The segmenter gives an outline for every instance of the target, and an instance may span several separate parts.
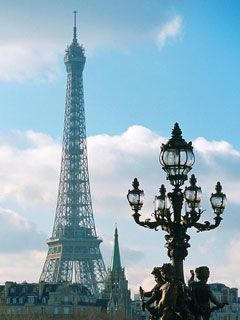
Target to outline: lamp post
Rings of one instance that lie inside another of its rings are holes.
[[[168,180],[173,187],[172,192],[166,194],[166,190],[164,185],[161,186],[159,193],[155,198],[154,202],[155,206],[153,215],[154,219],[139,220],[141,216],[140,212],[144,201],[144,191],[139,189],[139,183],[136,177],[132,183],[133,189],[128,191],[127,199],[133,211],[133,217],[136,223],[143,227],[157,230],[160,228],[168,233],[165,236],[168,253],[174,267],[176,279],[184,283],[183,261],[188,254],[189,243],[190,237],[187,233],[187,229],[193,227],[199,232],[212,230],[219,226],[222,219],[221,214],[223,213],[226,203],[226,195],[222,193],[222,186],[218,181],[215,188],[216,192],[211,194],[210,201],[215,215],[213,224],[206,220],[203,224],[199,222],[203,212],[200,207],[202,193],[201,188],[196,185],[197,180],[193,174],[189,179],[190,185],[183,192],[182,187],[187,179],[187,176],[195,161],[192,144],[191,142],[187,143],[182,137],[182,133],[177,122],[172,131],[172,137],[166,144],[162,144],[159,159],[162,169],[166,172]],[[186,203],[185,208],[185,212],[182,211],[184,201]]]

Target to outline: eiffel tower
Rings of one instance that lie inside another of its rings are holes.
[[[60,179],[55,219],[51,238],[47,240],[48,247],[48,252],[44,266],[39,280],[48,283],[57,283],[62,282],[79,283],[86,286],[96,297],[102,289],[105,276],[105,267],[99,246],[102,241],[98,238],[96,233],[91,199],[88,168],[87,149],[85,117],[82,73],[84,68],[86,58],[85,57],[84,48],[78,44],[77,38],[76,17],[76,11],[74,11],[74,18],[73,39],[71,45],[67,47],[64,60],[67,71],[67,82],[65,112],[62,153]]]

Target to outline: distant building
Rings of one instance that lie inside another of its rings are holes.
[[[142,309],[142,305],[140,297],[140,294],[134,294],[134,298],[131,302],[131,308],[132,318],[135,320],[148,320],[149,318],[149,314],[146,309],[144,312]]]
[[[238,289],[236,288],[230,288],[223,284],[219,283],[211,283],[210,287],[215,297],[221,302],[228,302],[228,305],[221,309],[214,311],[211,316],[211,320],[240,320],[240,303],[238,303]]]
[[[96,299],[87,287],[77,284],[60,283],[56,284],[48,284],[44,282],[37,283],[23,283],[19,284],[14,282],[6,282],[4,286],[0,286],[0,319],[2,314],[5,315],[17,315],[21,316],[25,314],[61,315],[73,314],[86,308],[93,308],[97,310],[106,309],[107,301]]]
[[[128,288],[128,282],[125,275],[125,269],[121,265],[120,252],[119,248],[118,235],[118,231],[116,226],[115,230],[114,241],[114,247],[113,251],[112,264],[110,268],[108,268],[107,273],[105,281],[104,289],[101,297],[108,300],[108,304],[107,309],[110,314],[114,316],[115,313],[121,313],[125,316],[131,316],[131,304],[130,291]]]

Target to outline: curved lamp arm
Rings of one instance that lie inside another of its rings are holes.
[[[137,224],[146,228],[152,229],[156,229],[155,230],[159,227],[160,227],[165,230],[169,228],[169,223],[163,218],[164,219],[159,219],[155,221],[152,221],[149,219],[144,220],[140,221],[140,219],[141,215],[137,212],[135,212],[132,216]]]
[[[220,225],[222,218],[220,215],[218,215],[214,218],[215,222],[216,223],[212,224],[208,221],[206,221],[203,223],[196,223],[192,225],[197,229],[197,232],[208,231],[216,228]]]

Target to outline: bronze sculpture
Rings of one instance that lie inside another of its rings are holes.
[[[191,277],[188,282],[188,288],[180,281],[176,280],[174,273],[174,268],[171,263],[166,263],[159,267],[155,267],[151,273],[155,275],[155,279],[157,283],[152,290],[145,292],[140,286],[140,293],[144,300],[144,297],[149,297],[149,301],[143,301],[143,310],[147,309],[149,311],[151,320],[209,320],[211,313],[217,309],[222,308],[228,303],[220,303],[213,294],[207,282],[210,274],[208,266],[202,266],[195,269],[195,273],[191,270]],[[215,303],[215,307],[210,307],[210,302]],[[198,281],[195,281],[195,274],[197,278]]]
[[[174,273],[174,269],[171,263],[164,263],[161,268],[155,267],[152,272],[155,276],[157,283],[151,291],[145,292],[140,286],[140,293],[142,297],[151,297],[147,302],[143,301],[143,310],[147,309],[149,311],[152,320],[178,320],[182,319],[187,320],[192,320],[194,319],[189,310],[188,306],[188,302],[186,298],[186,288],[184,284],[176,279]]]
[[[194,281],[194,271],[191,269],[191,277],[188,283],[190,291],[189,290],[191,301],[191,310],[195,317],[195,320],[209,320],[212,311],[216,309],[223,308],[227,303],[222,303],[218,301],[211,291],[210,287],[207,283],[210,273],[208,266],[202,266],[195,269],[195,272],[198,281]],[[217,306],[210,308],[210,302],[211,302]]]
[[[142,302],[142,310],[144,311],[146,307],[147,309],[150,313],[150,314],[154,314],[154,311],[161,297],[160,289],[164,282],[161,275],[161,268],[159,267],[154,267],[154,268],[151,274],[153,274],[155,278],[156,284],[153,288],[153,289],[147,292],[144,291],[141,286],[140,286],[139,290]],[[144,297],[150,298],[147,301],[147,302],[144,301]]]

